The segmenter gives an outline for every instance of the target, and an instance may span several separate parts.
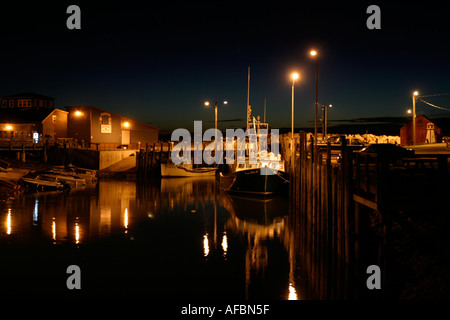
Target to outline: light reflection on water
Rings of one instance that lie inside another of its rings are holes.
[[[24,244],[33,247],[37,238],[52,245],[71,244],[82,250],[99,241],[108,241],[109,236],[120,236],[124,239],[147,243],[164,252],[180,257],[179,263],[183,265],[184,254],[189,255],[189,261],[198,261],[198,248],[202,250],[202,264],[207,264],[211,277],[241,277],[236,283],[241,282],[244,290],[240,295],[247,298],[297,299],[293,276],[293,257],[288,251],[290,233],[286,230],[287,201],[283,199],[257,200],[233,196],[219,192],[215,177],[198,179],[190,178],[165,179],[142,185],[128,181],[100,181],[94,185],[64,193],[52,192],[29,194],[2,204],[0,208],[0,241],[14,239],[11,245]],[[179,242],[187,252],[177,252],[174,240],[193,244],[189,247]],[[161,236],[161,242],[155,243],[147,240],[156,237],[155,232]],[[154,263],[158,264],[158,258],[165,262],[165,257],[152,256]],[[178,228],[189,231],[180,235],[174,232]],[[225,291],[242,290],[238,286]],[[191,262],[198,267],[199,262]]]

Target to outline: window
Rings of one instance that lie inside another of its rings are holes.
[[[99,120],[101,133],[110,133],[112,132],[111,127],[111,115],[108,113],[101,113]]]
[[[52,122],[55,123],[56,123],[57,117],[57,115],[52,115]]]
[[[10,107],[14,107],[14,100],[9,100],[9,105]]]
[[[110,125],[111,123],[111,115],[108,113],[102,113],[100,117],[100,121],[102,125]]]

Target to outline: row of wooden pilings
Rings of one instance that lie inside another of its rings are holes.
[[[315,147],[312,135],[309,140],[305,131],[295,137],[292,153],[290,143],[290,136],[284,136],[280,142],[290,176],[290,226],[295,229],[295,250],[300,258],[299,264],[308,279],[308,286],[312,288],[314,299],[347,298],[352,294],[347,289],[351,287],[350,266],[350,262],[354,261],[359,252],[354,235],[359,232],[357,217],[354,213],[352,197],[352,150],[348,148],[344,139],[340,150],[332,150],[330,145]]]

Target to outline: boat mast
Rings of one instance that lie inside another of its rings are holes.
[[[247,108],[246,117],[246,122],[247,124],[246,129],[248,132],[249,128],[249,121],[251,121],[250,112],[249,98],[250,82],[250,66],[248,66],[248,80],[247,97],[247,105],[246,110]]]

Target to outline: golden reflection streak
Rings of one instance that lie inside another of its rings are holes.
[[[74,243],[79,244],[80,235],[79,231],[79,227],[78,223],[75,223],[75,238],[76,242]]]
[[[128,208],[125,208],[124,217],[124,225],[125,229],[128,229]],[[126,234],[128,230],[125,230],[125,232]]]
[[[297,295],[296,290],[292,282],[290,282],[289,285],[289,291],[288,300],[298,300],[298,296]]]
[[[11,209],[8,209],[7,222],[6,220],[7,232],[8,235],[11,234],[12,229],[11,216]]]
[[[204,251],[204,255],[205,257],[208,256],[209,252],[209,247],[208,234],[206,233],[203,237],[203,243]]]
[[[56,240],[56,224],[55,217],[53,217],[52,226],[52,237],[55,242]]]
[[[221,245],[222,245],[223,252],[223,256],[225,257],[227,253],[228,245],[227,236],[226,232],[224,232]]]

